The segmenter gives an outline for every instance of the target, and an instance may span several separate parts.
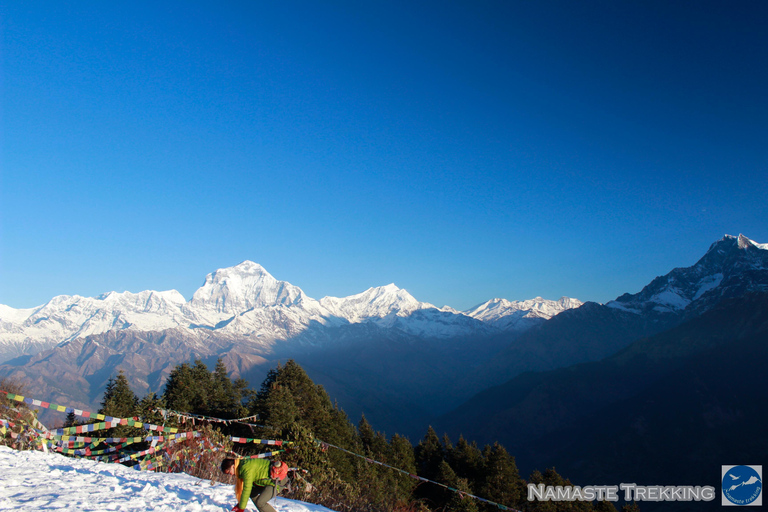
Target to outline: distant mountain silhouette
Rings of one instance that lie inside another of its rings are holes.
[[[544,372],[523,374],[502,385],[483,391],[435,423],[436,430],[486,443],[499,440],[516,457],[522,472],[554,466],[576,484],[600,484],[628,482],[649,485],[712,485],[719,489],[720,465],[764,460],[768,452],[768,440],[763,432],[768,416],[768,388],[764,370],[768,365],[768,293],[754,293],[741,298],[726,299],[707,312],[668,331],[635,342],[607,359]],[[644,503],[643,510],[653,509]]]

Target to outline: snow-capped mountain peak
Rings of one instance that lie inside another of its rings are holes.
[[[737,250],[742,251],[758,250],[758,251],[768,251],[768,244],[762,244],[750,239],[742,234],[735,236],[726,234],[723,238],[713,243],[700,262],[705,260],[709,257],[712,258],[715,253],[720,255]]]
[[[343,317],[354,323],[373,318],[383,318],[393,314],[400,316],[407,316],[420,309],[435,308],[432,304],[420,302],[405,290],[398,287],[394,284],[370,288],[362,293],[343,298],[325,297],[320,300],[320,305],[328,309],[333,315]]]
[[[247,260],[235,266],[221,269],[207,275],[203,286],[195,292],[189,306],[193,308],[199,308],[212,309],[220,313],[235,314],[257,307],[288,306],[301,302],[304,294],[301,289],[287,282],[277,280],[259,264]]]
[[[753,242],[746,237],[741,234],[739,234],[738,239],[738,248],[741,249],[746,249],[749,247],[754,247],[755,245]]]
[[[464,314],[503,329],[507,329],[515,326],[522,327],[527,325],[526,321],[520,323],[522,319],[548,319],[568,309],[576,308],[582,305],[581,301],[567,297],[563,297],[557,301],[544,299],[539,296],[533,299],[522,301],[511,301],[501,298],[495,298],[468,310]]]
[[[737,238],[737,244],[739,249],[744,249],[755,248],[763,250],[768,250],[768,244],[761,244],[754,241],[748,238],[742,234],[739,234]],[[726,235],[726,238],[734,238],[727,235]]]
[[[636,294],[625,294],[613,301],[609,302],[607,306],[636,313],[651,312],[666,314],[677,314],[685,311],[700,312],[707,309],[723,298],[735,297],[751,291],[763,291],[768,289],[768,244],[760,244],[741,234],[737,236],[727,235],[712,244],[704,256],[691,267],[675,269],[663,276],[658,277]]]

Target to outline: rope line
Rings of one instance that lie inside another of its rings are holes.
[[[337,449],[348,454],[365,460],[366,462],[379,465],[399,472],[417,480],[437,485],[453,492],[457,493],[462,497],[469,497],[477,500],[497,507],[502,510],[506,510],[516,512],[522,512],[518,510],[475,495],[426,478],[413,474],[401,469],[359,454],[353,452],[335,445],[317,439],[315,440],[325,446]]]
[[[165,419],[169,414],[173,414],[179,417],[179,418],[192,420],[214,422],[227,424],[234,423],[239,423],[248,424],[246,420],[253,420],[258,419],[258,415],[253,415],[246,417],[235,419],[225,419],[208,416],[176,411],[168,409],[154,409],[162,414]]]

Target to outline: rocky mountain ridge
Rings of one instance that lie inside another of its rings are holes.
[[[723,299],[742,296],[746,293],[768,291],[768,283],[763,276],[768,270],[768,244],[759,244],[741,234],[736,237],[728,235],[712,244],[707,252],[697,263],[690,267],[674,269],[667,274],[656,278],[637,294],[625,294],[606,304],[606,306],[637,314],[647,314],[655,316],[678,315],[689,317],[701,314]]]

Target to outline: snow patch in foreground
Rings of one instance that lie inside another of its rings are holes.
[[[0,445],[0,510],[56,510],[62,512],[92,512],[113,510],[127,512],[168,512],[187,511],[191,512],[230,511],[235,503],[233,487],[228,484],[218,484],[211,486],[210,481],[202,480],[183,474],[170,474],[139,471],[117,464],[101,463],[89,460],[68,458],[61,455],[34,451],[16,451]],[[278,512],[333,512],[324,507],[277,497],[271,503]],[[255,510],[254,504],[250,503],[248,509]]]

